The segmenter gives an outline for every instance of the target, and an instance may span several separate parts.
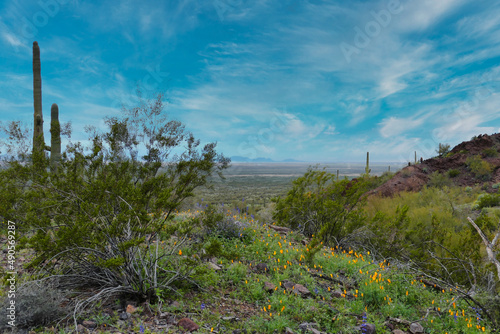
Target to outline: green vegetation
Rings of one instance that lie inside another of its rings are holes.
[[[28,267],[40,268],[39,277],[56,279],[60,288],[79,289],[85,287],[98,288],[103,298],[108,294],[120,293],[150,300],[157,298],[157,289],[175,289],[176,282],[189,282],[192,260],[176,257],[176,252],[185,242],[188,234],[196,225],[197,221],[173,222],[174,212],[185,198],[192,196],[194,189],[207,184],[207,178],[227,167],[229,160],[215,152],[215,143],[210,143],[199,149],[200,142],[178,122],[169,120],[163,116],[163,98],[161,94],[151,101],[140,100],[140,107],[125,111],[124,117],[105,119],[109,131],[103,134],[89,127],[91,145],[86,148],[80,143],[71,144],[62,155],[55,173],[49,173],[49,159],[43,156],[33,156],[33,164],[22,164],[12,160],[8,168],[0,172],[0,180],[3,190],[0,198],[3,220],[17,222],[20,245],[35,252]],[[176,235],[179,240],[164,253],[158,256],[159,232],[166,238]],[[172,160],[169,152],[182,145],[186,150]],[[137,152],[142,150],[145,154],[139,158]],[[163,163],[165,167],[162,172],[158,172]]]
[[[363,218],[361,209],[362,205],[361,197],[368,188],[363,177],[351,182],[346,179],[337,181],[334,174],[319,170],[310,169],[304,176],[297,179],[293,182],[293,187],[284,199],[277,198],[275,213],[273,217],[279,225],[286,226],[299,231],[307,236],[316,236],[316,243],[322,242],[341,244],[343,239],[362,225]]]
[[[450,152],[450,145],[448,144],[439,143],[438,148],[436,151],[436,154],[437,152],[439,157],[440,157],[444,156]]]
[[[460,171],[457,169],[449,169],[447,173],[450,178],[454,178],[458,176],[459,174],[460,176]]]
[[[482,151],[482,155],[485,157],[497,157],[498,155],[498,151],[493,146]]]
[[[231,333],[235,330],[245,329],[250,333],[283,333],[286,327],[298,333],[300,324],[315,322],[321,331],[355,333],[357,327],[367,323],[374,324],[379,333],[389,324],[407,332],[411,321],[420,323],[427,333],[465,333],[492,332],[492,325],[483,310],[463,297],[460,287],[445,285],[383,260],[376,261],[370,252],[362,252],[336,247],[321,247],[310,264],[306,263],[311,240],[295,232],[279,233],[269,226],[258,224],[247,216],[238,215],[236,211],[212,207],[208,212],[178,212],[176,221],[210,220],[204,226],[211,226],[220,219],[240,223],[246,237],[220,237],[201,226],[189,233],[190,238],[178,249],[182,256],[197,259],[210,252],[210,266],[204,259],[193,262],[194,269],[190,276],[196,287],[189,285],[179,285],[175,294],[159,289],[160,302],[140,304],[127,322],[119,321],[120,300],[113,299],[77,316],[79,320],[90,320],[96,323],[95,333],[107,332],[108,329],[148,333],[164,333],[166,328],[160,328],[147,317],[148,309],[165,317],[174,316],[178,319],[188,317],[200,327],[200,332]],[[161,235],[159,253],[169,252],[169,246],[176,240],[172,235],[165,239]],[[35,331],[49,333],[50,329],[39,327]],[[167,332],[174,333],[177,327],[172,326]],[[61,329],[58,333],[68,333],[71,329]],[[308,290],[301,290],[297,284]]]
[[[489,163],[486,161],[482,159],[480,155],[475,155],[477,156],[471,156],[467,158],[466,163],[466,164],[470,170],[474,175],[476,177],[482,180],[490,180],[493,169],[493,166]]]
[[[482,193],[477,198],[472,207],[473,209],[478,210],[485,208],[490,207],[498,206],[500,203],[500,194],[496,194]]]
[[[430,175],[428,183],[429,187],[434,187],[441,188],[447,186],[449,186],[453,183],[450,179],[450,174],[448,173],[444,174],[437,171],[435,171]]]

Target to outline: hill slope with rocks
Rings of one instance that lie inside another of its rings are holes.
[[[500,145],[500,134],[495,134],[489,135],[485,134],[473,138],[469,141],[465,141],[459,144],[446,154],[442,156],[428,159],[416,164],[408,166],[397,172],[390,180],[373,190],[368,195],[392,196],[402,191],[420,191],[424,186],[439,185],[438,179],[444,184],[463,186],[469,186],[484,185],[484,189],[491,192],[495,190],[492,186],[500,181],[500,159],[499,155]],[[475,167],[472,162],[474,158],[483,165]]]

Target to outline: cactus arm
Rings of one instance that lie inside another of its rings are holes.
[[[40,49],[36,40],[33,44],[33,84],[34,106],[34,121],[33,144],[33,151],[43,152],[45,146],[43,128],[42,99],[41,86],[41,70],[40,53]]]
[[[58,117],[59,113],[58,106],[55,102],[51,107],[51,126],[50,130],[51,134],[51,145],[50,152],[51,150],[50,161],[51,169],[55,172],[59,163],[61,155],[61,148],[60,125]]]

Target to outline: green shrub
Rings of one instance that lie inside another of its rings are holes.
[[[362,196],[367,187],[367,179],[361,178],[351,181],[347,179],[336,181],[336,175],[323,171],[310,169],[304,175],[293,181],[293,186],[284,199],[279,198],[275,199],[276,205],[276,210],[273,217],[279,224],[302,232],[307,236],[314,235],[317,239],[326,243],[340,243],[343,238],[363,223]]]
[[[405,261],[409,260],[429,275],[439,277],[451,283],[469,284],[473,277],[462,268],[464,264],[473,265],[477,273],[486,271],[486,263],[481,253],[481,242],[476,231],[466,222],[470,212],[467,208],[472,199],[468,195],[464,195],[464,188],[447,188],[427,187],[417,193],[405,192],[391,198],[381,198],[371,197],[367,204],[367,214],[370,219],[369,228],[373,235],[369,242],[378,253],[385,257],[393,257]]]
[[[495,194],[483,193],[478,196],[472,207],[474,210],[478,210],[487,207],[491,207],[498,206],[500,203],[500,194]]]
[[[475,155],[477,156],[468,157],[466,161],[466,164],[474,175],[476,177],[482,180],[487,180],[491,178],[491,174],[493,169],[492,165],[482,159],[480,155]]]
[[[138,108],[124,111],[124,116],[105,119],[108,131],[103,133],[88,127],[89,147],[79,143],[69,144],[62,156],[57,173],[48,173],[49,160],[43,156],[33,158],[33,164],[10,163],[7,169],[0,171],[0,183],[8,189],[20,189],[11,193],[2,191],[0,195],[0,203],[11,203],[10,210],[0,211],[3,219],[15,221],[23,237],[19,242],[20,246],[31,248],[35,252],[30,267],[44,266],[44,274],[53,275],[63,272],[59,282],[63,287],[97,287],[110,293],[128,293],[140,298],[151,299],[158,289],[168,289],[176,281],[189,281],[189,273],[195,265],[187,264],[180,249],[194,226],[191,222],[173,223],[174,212],[183,200],[193,195],[194,189],[207,184],[210,176],[227,168],[229,160],[215,152],[215,142],[200,148],[200,143],[180,122],[169,120],[165,117],[163,97],[160,93],[155,100],[141,100]],[[159,254],[157,243],[160,232],[167,237],[176,234],[177,242],[170,244]],[[178,150],[177,155],[170,154],[174,150]]]
[[[452,178],[457,177],[460,173],[460,171],[456,169],[452,169],[447,172],[447,173],[450,178]]]
[[[493,184],[492,187],[494,189],[498,189],[500,187],[500,183],[495,183],[497,184]]]
[[[246,238],[248,234],[246,230],[246,224],[236,220],[231,216],[225,214],[223,208],[211,205],[209,205],[196,220],[200,220],[200,224],[204,227],[204,233],[210,236],[221,237],[227,239],[239,238],[242,239]]]
[[[496,157],[498,156],[498,152],[495,148],[491,147],[486,149],[485,148],[482,152],[482,155],[485,157]]]
[[[442,187],[451,185],[451,181],[449,178],[447,174],[444,174],[437,171],[436,171],[431,174],[429,178],[428,185],[431,187],[435,187],[442,188]]]
[[[440,157],[444,156],[449,153],[450,149],[450,145],[448,144],[439,143],[438,148],[436,151]]]

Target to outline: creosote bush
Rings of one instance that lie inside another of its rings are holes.
[[[210,143],[200,148],[200,143],[180,122],[168,119],[164,111],[163,95],[159,94],[154,100],[145,100],[140,97],[138,107],[123,110],[123,116],[106,118],[107,132],[100,132],[91,127],[87,127],[90,145],[86,148],[81,142],[70,144],[62,155],[57,174],[49,172],[49,160],[43,156],[33,156],[33,163],[10,162],[7,169],[0,171],[0,181],[7,191],[2,191],[0,202],[9,204],[8,209],[2,212],[2,219],[15,221],[23,238],[19,240],[21,246],[34,249],[35,255],[29,266],[40,269],[40,276],[61,275],[60,285],[68,288],[93,287],[106,294],[125,293],[148,299],[154,298],[159,289],[174,290],[175,281],[189,281],[189,275],[194,264],[180,256],[180,249],[197,222],[191,221],[179,224],[173,222],[174,212],[185,199],[191,196],[196,188],[207,185],[208,179],[228,167],[229,160],[215,151],[216,143]],[[159,251],[158,236],[161,231],[166,238],[176,235],[177,243],[167,243],[167,248]]]
[[[315,237],[314,246],[320,246],[322,241],[326,244],[341,245],[344,238],[363,224],[362,195],[367,190],[367,182],[364,177],[350,181],[346,179],[336,181],[336,175],[319,170],[310,168],[305,175],[293,181],[293,186],[285,198],[275,198],[276,210],[273,217],[279,225],[286,226],[299,231],[310,237]]]

